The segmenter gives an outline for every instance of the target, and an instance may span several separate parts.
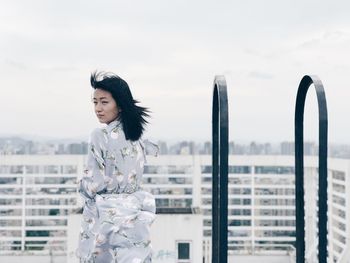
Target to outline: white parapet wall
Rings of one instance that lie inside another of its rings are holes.
[[[295,263],[290,255],[255,255],[257,256],[249,255],[230,255],[228,258],[228,262],[231,263]]]
[[[67,263],[79,263],[79,259],[76,257],[75,252],[77,248],[80,230],[80,226],[82,217],[82,214],[70,214],[68,218],[68,227],[67,248]]]
[[[25,252],[21,252],[20,254],[4,255],[0,255],[0,262],[3,263],[66,263],[66,256],[65,254],[57,255],[56,254],[42,255],[33,254],[32,252],[27,253]]]
[[[152,246],[154,251],[153,256],[153,263],[175,263],[179,262],[178,255],[179,253],[178,248],[180,243],[184,244],[189,247],[189,255],[190,259],[183,259],[181,262],[192,263],[202,262],[203,254],[202,248],[203,244],[203,235],[202,231],[203,225],[203,220],[202,215],[198,214],[157,214],[157,217],[152,226],[151,231],[151,238]]]

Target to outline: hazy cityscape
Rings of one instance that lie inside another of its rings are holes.
[[[59,140],[61,139],[47,141],[43,140],[37,141],[16,137],[0,137],[0,155],[36,155],[40,154],[47,155],[76,154],[87,154],[88,145],[87,141],[69,140]],[[254,141],[246,144],[231,142],[229,144],[229,155],[294,155],[294,142],[286,141],[278,143],[272,143],[266,142],[262,143]],[[206,141],[201,143],[197,143],[192,141],[180,141],[173,143],[169,143],[165,141],[158,141],[156,142],[160,148],[160,155],[204,155],[211,154],[212,146],[210,141]],[[336,158],[350,158],[350,145],[342,144],[330,144],[328,147],[328,156]],[[314,156],[318,154],[318,145],[314,142],[304,142],[304,155]]]

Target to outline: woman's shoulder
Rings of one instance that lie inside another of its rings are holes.
[[[104,128],[100,128],[99,127],[95,128],[90,132],[89,141],[92,142],[100,141],[104,141],[106,136],[107,130],[106,132]]]

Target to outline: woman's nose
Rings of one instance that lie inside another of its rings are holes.
[[[100,104],[98,102],[95,106],[95,111],[97,112],[101,111],[102,108]]]

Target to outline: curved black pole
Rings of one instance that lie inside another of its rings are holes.
[[[311,76],[305,75],[300,83],[297,94],[295,114],[295,169],[296,176],[295,180],[296,214],[296,263],[304,263],[305,257],[305,226],[304,193],[304,160],[303,145],[304,141],[303,136],[303,130],[304,110],[306,95],[310,85],[314,84],[316,91],[318,104],[319,118],[319,164],[318,213],[318,257],[319,263],[327,263],[327,139],[328,128],[327,105],[323,84],[317,76]]]
[[[213,147],[212,154],[212,263],[227,263],[227,239],[228,195],[228,115],[227,87],[224,76],[216,76],[214,82],[212,116],[212,143]]]

